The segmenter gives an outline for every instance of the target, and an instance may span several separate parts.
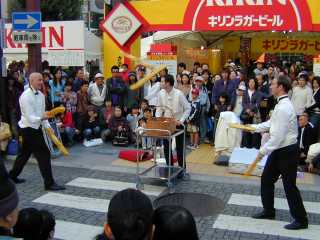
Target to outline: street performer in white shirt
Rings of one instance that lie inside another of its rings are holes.
[[[48,121],[48,117],[45,111],[45,98],[43,94],[40,90],[43,83],[43,79],[41,74],[36,72],[29,75],[29,88],[26,89],[20,97],[19,102],[21,110],[21,119],[18,123],[21,131],[23,141],[22,142],[22,148],[16,159],[13,167],[9,174],[13,181],[18,184],[25,182],[25,179],[18,178],[29,158],[33,154],[37,161],[42,176],[44,181],[45,190],[51,190],[53,191],[62,190],[66,188],[55,183],[52,172],[51,163],[51,157],[50,152],[45,142],[41,127],[51,127]]]
[[[176,125],[178,129],[183,129],[183,125],[185,121],[188,117],[190,113],[191,109],[190,105],[183,93],[179,90],[174,87],[174,80],[173,76],[169,74],[165,76],[165,83],[164,88],[159,93],[158,106],[156,112],[156,117],[173,117],[176,121]],[[183,162],[184,143],[183,134],[176,137],[176,145],[177,157],[178,163],[180,167],[184,167]],[[169,141],[164,139],[164,151],[167,164],[169,164]]]
[[[283,227],[289,230],[305,229],[308,228],[308,220],[306,211],[299,191],[296,185],[297,170],[298,162],[298,147],[297,143],[298,129],[297,119],[295,110],[287,94],[291,88],[290,79],[286,76],[281,76],[273,80],[271,86],[272,93],[278,100],[278,104],[276,105],[270,120],[266,122],[256,125],[251,125],[258,132],[264,132],[269,131],[270,135],[270,139],[260,148],[258,158],[262,159],[264,155],[269,155],[261,178],[261,194],[263,211],[253,216],[256,219],[275,219],[274,196],[274,192],[275,184],[281,175],[284,188],[291,214],[295,221]]]

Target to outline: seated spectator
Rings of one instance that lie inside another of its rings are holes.
[[[198,240],[199,238],[196,225],[194,218],[190,212],[186,209],[180,206],[161,206],[156,209],[154,213],[153,222],[155,228],[153,236],[153,240],[175,240],[179,239],[184,240]]]
[[[299,132],[298,136],[299,152],[300,159],[299,163],[302,165],[304,165],[306,164],[305,160],[307,156],[307,155],[310,145],[314,143],[315,141],[314,133],[314,129],[312,125],[309,123],[308,119],[308,115],[309,114],[305,113],[299,116]]]
[[[122,110],[120,106],[115,106],[114,109],[114,113],[110,120],[109,124],[108,129],[104,130],[101,136],[104,141],[113,140],[116,136],[120,136],[125,137],[129,139],[130,137],[130,128],[129,123],[126,118],[122,116]]]
[[[88,105],[88,110],[86,118],[84,122],[84,129],[83,133],[85,140],[90,140],[94,138],[98,138],[100,134],[100,129],[99,125],[98,116],[97,112],[94,106],[90,105],[89,107]]]
[[[74,139],[75,135],[80,133],[80,131],[79,130],[75,128],[75,126],[71,112],[67,112],[59,115],[56,117],[58,118],[57,125],[61,134],[65,137],[66,141],[66,145],[70,147],[74,145]]]
[[[108,209],[106,222],[104,226],[104,232],[100,235],[95,238],[98,240],[105,240],[109,239],[120,240],[138,240],[151,239],[153,227],[152,221],[153,211],[153,207],[151,202],[148,196],[137,190],[131,189],[127,189],[117,193],[111,200]]]
[[[65,107],[67,112],[71,112],[73,114],[76,112],[77,108],[77,95],[76,93],[72,91],[72,83],[68,82],[65,85],[64,91],[61,97],[62,102]]]
[[[0,160],[0,190],[1,188],[0,195],[0,239],[2,235],[3,236],[11,236],[11,231],[10,231],[12,228],[16,223],[18,219],[18,204],[19,200],[18,195],[16,188],[14,184],[11,180],[8,179],[8,175],[1,159]]]
[[[3,158],[5,157],[7,148],[9,141],[10,140],[12,135],[11,133],[9,124],[2,122],[2,117],[0,114],[0,159],[1,157]]]
[[[34,208],[27,208],[20,210],[17,223],[16,224],[13,228],[13,236],[18,238],[22,238],[25,240],[40,240],[41,231],[42,223],[42,216],[39,210],[38,210]]]
[[[77,129],[81,130],[80,131],[84,130],[82,129],[83,127],[84,121],[86,117],[88,110],[89,103],[88,92],[87,94],[89,85],[88,82],[83,82],[81,86],[79,91],[77,93],[77,116],[75,124]]]
[[[311,173],[320,173],[320,143],[316,143],[311,145],[310,145],[306,160],[308,171]]]
[[[199,91],[197,88],[193,88],[191,92],[192,98],[190,105],[191,103],[191,110],[190,115],[187,119],[187,131],[189,132],[190,136],[190,146],[187,146],[191,149],[194,149],[199,148],[199,137],[200,121],[201,107],[199,97]]]
[[[52,213],[46,210],[40,210],[40,213],[42,217],[42,224],[41,231],[40,240],[53,240],[54,238],[55,229],[56,221],[55,223],[55,218]]]

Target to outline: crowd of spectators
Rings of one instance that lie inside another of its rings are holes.
[[[208,64],[202,64],[195,62],[193,68],[188,69],[185,63],[179,63],[177,67],[178,73],[175,77],[175,88],[180,90],[189,102],[192,110],[185,123],[187,133],[190,138],[188,148],[192,150],[199,148],[200,143],[214,143],[215,128],[221,112],[232,111],[239,117],[244,124],[253,124],[265,121],[269,118],[276,103],[276,99],[270,94],[270,85],[272,80],[280,75],[286,75],[290,77],[292,85],[289,95],[295,108],[299,124],[299,133],[298,142],[301,155],[300,162],[305,170],[318,168],[317,156],[312,164],[307,156],[310,145],[317,143],[320,126],[320,77],[313,74],[303,63],[289,64],[254,62],[244,66],[229,60],[220,72],[216,73],[210,72]],[[165,79],[168,74],[168,69],[164,70],[152,78],[141,89],[133,90],[128,87],[143,78],[148,71],[143,65],[138,65],[131,71],[127,65],[111,67],[111,78],[105,79],[103,73],[97,73],[91,77],[81,67],[72,71],[58,67],[50,67],[44,63],[43,76],[43,92],[46,96],[47,110],[62,105],[66,108],[66,113],[57,116],[55,120],[65,145],[71,147],[78,142],[84,142],[99,138],[106,142],[114,143],[117,138],[125,138],[129,144],[136,142],[136,128],[145,125],[150,118],[154,116],[158,101],[159,94],[164,87]],[[20,115],[18,100],[23,91],[28,85],[27,71],[25,65],[21,62],[10,64],[7,85],[8,116],[0,124],[0,144],[1,154],[5,155],[6,148],[10,139],[18,139],[19,134],[17,125]],[[261,144],[261,135],[257,133],[244,133],[241,146],[249,148],[259,148]],[[139,140],[143,148],[150,148],[152,144],[149,138]],[[8,126],[11,131],[7,132]]]

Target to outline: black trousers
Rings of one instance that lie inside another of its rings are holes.
[[[302,221],[303,222],[307,220],[307,214],[305,209],[303,203],[300,193],[296,185],[297,170],[298,162],[298,146],[295,144],[279,149],[278,149],[271,153],[267,160],[267,162],[262,175],[261,182],[261,194],[262,202],[263,206],[266,211],[274,211],[274,185],[277,181],[280,175],[281,175],[286,196],[292,217],[298,221]]]
[[[25,165],[29,159],[32,153],[37,161],[42,177],[43,177],[45,186],[51,186],[54,182],[51,165],[51,157],[50,152],[45,142],[42,131],[41,129],[24,128],[19,130],[21,130],[22,138],[23,138],[22,147],[16,159],[13,167],[10,173],[10,177],[14,178],[18,177],[21,173]]]
[[[183,161],[184,145],[184,134],[180,134],[180,135],[176,137],[176,145],[177,157],[178,163],[180,167],[183,167]],[[164,150],[165,157],[167,165],[169,165],[169,140],[165,140],[167,139],[163,140]],[[173,161],[172,152],[171,150],[171,165],[173,165]],[[183,127],[177,127],[177,129],[183,129]]]

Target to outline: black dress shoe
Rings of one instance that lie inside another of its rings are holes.
[[[63,186],[61,186],[55,183],[53,183],[53,184],[49,186],[45,186],[45,190],[52,191],[59,191],[67,189]]]
[[[308,221],[306,221],[300,222],[296,220],[293,221],[293,222],[289,224],[284,226],[285,229],[290,230],[294,230],[307,229],[308,227]]]
[[[261,212],[253,215],[252,218],[257,219],[267,219],[274,220],[275,218],[275,211],[266,211],[264,210]]]
[[[11,180],[16,184],[20,184],[26,182],[26,180],[21,178],[15,177],[16,178],[11,177]]]

